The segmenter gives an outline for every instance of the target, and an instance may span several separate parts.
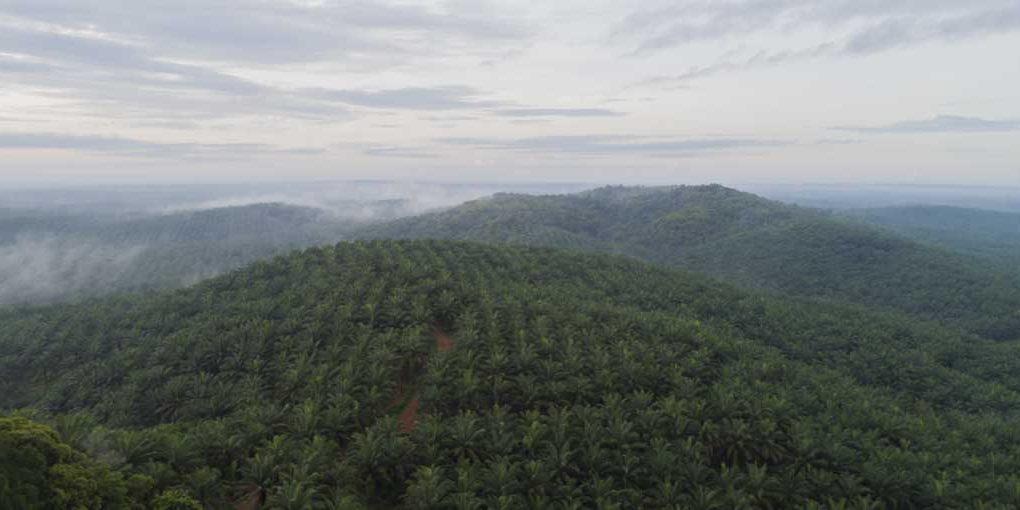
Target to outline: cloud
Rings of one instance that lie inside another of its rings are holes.
[[[154,114],[172,118],[203,118],[269,114],[321,118],[344,118],[350,115],[347,108],[312,98],[302,97],[289,91],[264,85],[204,66],[169,61],[148,55],[136,46],[95,36],[0,25],[0,50],[18,58],[0,56],[0,63],[8,63],[9,70],[0,77],[0,83],[7,82],[47,95],[70,101],[72,111],[85,111],[151,120]],[[20,65],[27,61],[33,65]]]
[[[528,118],[535,117],[611,117],[624,115],[623,113],[607,109],[599,108],[509,108],[505,109],[494,110],[492,113],[497,116],[506,117]]]
[[[713,41],[771,31],[789,33],[812,28],[822,28],[831,33],[846,31],[851,33],[845,46],[848,51],[878,51],[901,43],[927,39],[944,39],[984,35],[1020,29],[1020,6],[1013,0],[973,0],[966,2],[954,0],[904,0],[892,2],[865,0],[752,0],[717,2],[688,1],[670,2],[664,6],[642,7],[624,19],[611,34],[615,38],[637,38],[636,53],[654,51],[704,41]]]
[[[592,156],[622,154],[632,154],[653,156],[707,153],[786,145],[786,143],[774,140],[729,138],[686,139],[680,140],[628,135],[573,135],[571,136],[546,136],[511,139],[479,138],[442,138],[437,142],[454,145],[467,146],[479,149],[547,153],[563,153]]]
[[[862,140],[856,139],[834,138],[823,138],[815,141],[814,144],[823,146],[828,145],[833,145],[837,146],[844,145],[855,145],[860,144],[865,142]]]
[[[441,86],[437,87],[412,87],[384,90],[347,90],[311,89],[304,91],[307,95],[327,101],[334,101],[354,106],[381,109],[426,110],[453,110],[486,108],[501,105],[496,101],[482,99],[484,93],[471,87],[461,86]]]
[[[376,157],[400,158],[417,159],[435,159],[440,157],[439,154],[418,148],[414,148],[391,146],[380,146],[376,147],[371,147],[367,148],[362,151],[365,155]]]
[[[765,51],[760,51],[741,60],[724,60],[707,65],[690,67],[678,74],[654,76],[634,83],[626,88],[653,87],[671,89],[677,89],[686,88],[690,81],[724,73],[780,64],[795,61],[835,55],[841,53],[839,47],[831,43],[824,43],[819,45],[798,50],[785,50],[773,52]]]
[[[19,124],[27,122],[36,122],[36,120],[24,117],[6,116],[0,115],[0,122],[5,123],[15,123]]]
[[[743,42],[762,34],[791,46],[784,49],[763,49],[743,58],[724,57],[712,63],[691,66],[679,73],[658,75],[640,81],[633,86],[675,87],[688,81],[722,73],[821,57],[863,56],[933,41],[952,41],[1020,31],[1020,4],[1013,0],[976,0],[965,2],[950,0],[907,0],[891,2],[848,0],[746,0],[733,2],[672,2],[669,6],[637,10],[618,25],[610,38],[638,40],[630,56],[638,56],[701,42]],[[812,31],[832,34],[825,40],[805,45],[797,35]],[[750,45],[761,48],[761,43],[756,39]]]
[[[182,63],[151,55],[137,45],[96,35],[22,26],[4,26],[0,22],[0,70],[7,71],[0,79],[56,97],[71,100],[74,109],[141,119],[147,122],[178,122],[182,120],[271,115],[324,120],[343,120],[353,116],[352,108],[411,111],[440,111],[475,110],[508,117],[590,117],[619,115],[611,110],[595,108],[534,108],[492,99],[488,92],[462,85],[417,86],[385,89],[299,88],[290,89],[261,83],[219,70],[207,64]]]
[[[0,49],[26,55],[31,61],[0,56],[0,66],[8,65],[10,72],[0,79],[39,89],[51,95],[71,99],[84,109],[112,110],[123,116],[137,117],[153,123],[153,114],[163,117],[162,121],[179,121],[183,119],[233,117],[252,115],[278,115],[301,118],[337,120],[352,117],[351,107],[415,111],[478,110],[507,106],[507,103],[486,98],[487,92],[461,85],[447,85],[385,89],[284,88],[266,85],[203,66],[171,62],[151,57],[128,44],[86,36],[16,28],[0,32]]]
[[[346,72],[428,65],[445,59],[477,57],[478,62],[509,51],[518,51],[532,34],[516,17],[481,2],[448,2],[426,7],[399,3],[334,1],[313,3],[244,1],[232,2],[185,0],[178,2],[103,0],[69,5],[55,0],[41,0],[22,5],[0,4],[0,86],[44,100],[48,116],[65,120],[91,117],[125,122],[124,128],[191,129],[213,120],[251,120],[284,119],[337,122],[372,114],[371,110],[402,112],[456,112],[473,115],[475,120],[497,117],[524,119],[610,117],[622,114],[603,108],[559,108],[536,106],[498,99],[491,92],[461,84],[445,83],[391,87],[307,86],[308,80],[272,80],[274,70],[286,73],[297,63],[314,75],[342,65]],[[117,151],[134,154],[163,154],[172,145],[176,153],[219,152],[211,147],[194,144],[149,146],[136,142]],[[89,139],[88,148],[77,145],[83,138],[71,135],[62,142],[79,150],[96,150],[114,145],[108,140]]]
[[[93,80],[105,78],[111,81],[126,81],[133,85],[152,86],[169,90],[197,89],[233,95],[255,95],[265,93],[267,88],[247,80],[200,66],[176,63],[151,57],[134,46],[93,36],[77,35],[51,31],[5,26],[0,28],[0,47],[6,52],[26,56],[39,63],[10,71],[37,77],[40,73],[57,80],[54,86],[71,78],[81,78],[87,73],[94,73]],[[55,88],[45,82],[40,82],[40,88]],[[8,63],[17,61],[7,58]]]
[[[897,134],[920,133],[986,133],[1020,131],[1020,120],[989,120],[971,117],[943,115],[924,120],[904,121],[886,125],[866,127],[854,126],[837,126],[832,129],[867,134]]]
[[[351,107],[418,110],[438,110],[499,107],[502,103],[483,98],[484,93],[465,86],[451,85],[365,90],[287,87],[242,77],[239,70],[260,66],[285,67],[300,62],[382,68],[476,54],[487,59],[504,45],[517,46],[528,34],[508,16],[492,16],[492,8],[457,4],[435,7],[402,5],[379,2],[326,2],[313,5],[283,2],[126,2],[107,0],[77,4],[44,0],[20,5],[0,4],[0,85],[60,99],[64,113],[140,118],[150,121],[157,115],[167,120],[257,116],[280,116],[321,120],[344,120],[352,117]]]
[[[952,41],[966,38],[983,36],[1020,30],[1020,5],[1014,2],[1012,6],[966,13],[942,19],[927,20],[923,15],[920,19],[905,17],[885,20],[855,32],[841,45],[840,53],[853,55],[870,54],[928,41]]]
[[[415,55],[429,58],[450,54],[478,53],[489,56],[491,46],[477,42],[515,42],[528,36],[528,30],[510,13],[483,3],[466,4],[459,2],[431,6],[385,1],[266,2],[255,0],[183,0],[172,2],[152,0],[101,0],[73,3],[58,0],[34,0],[30,2],[5,2],[0,8],[0,13],[23,21],[60,25],[73,30],[101,32],[120,40],[137,41],[139,45],[157,49],[169,57],[209,61],[289,64],[296,62],[333,61],[371,61],[382,64],[394,56]]]
[[[9,55],[0,54],[0,72],[7,73],[43,73],[52,71],[53,67],[44,63],[30,60],[13,58]]]
[[[90,289],[107,287],[111,288],[125,276],[145,254],[147,247],[140,245],[114,245],[98,241],[62,239],[51,236],[35,236],[31,237],[19,237],[14,243],[0,245],[0,305],[5,304],[55,300],[61,297],[75,296]]]
[[[172,143],[154,142],[128,138],[91,135],[73,135],[49,133],[0,133],[0,150],[37,149],[69,150],[73,151],[107,153],[126,156],[160,158],[242,158],[262,154],[312,154],[322,151],[318,149],[306,148],[285,149],[263,144],[241,143]]]

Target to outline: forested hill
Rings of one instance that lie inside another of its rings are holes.
[[[978,256],[997,262],[1006,269],[1020,271],[1020,214],[1016,213],[943,206],[906,206],[850,210],[843,212],[846,216],[887,228],[909,238],[943,247],[961,253]]]
[[[697,276],[612,256],[572,254],[546,249],[437,241],[384,241],[314,248],[250,266],[187,289],[143,297],[117,298],[80,304],[0,311],[0,409],[24,408],[20,413],[54,429],[21,419],[0,419],[0,447],[19,456],[0,456],[0,467],[7,476],[0,492],[0,507],[13,508],[88,502],[94,507],[219,508],[393,508],[637,508],[953,508],[978,505],[1002,509],[1017,504],[1020,481],[1020,345],[959,335],[929,324],[842,306],[790,301],[749,293]]]
[[[791,206],[716,185],[651,188],[609,187],[577,194],[552,196],[498,195],[451,209],[361,230],[357,235],[366,238],[436,238],[518,243],[624,254],[650,261],[705,273],[748,287],[767,289],[795,295],[865,304],[872,307],[893,309],[961,326],[991,338],[1020,339],[1020,277],[994,268],[987,261],[916,242],[878,228],[857,223],[819,211]]]

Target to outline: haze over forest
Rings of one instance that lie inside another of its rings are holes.
[[[781,0],[669,1],[300,1],[64,2],[0,2],[0,509],[314,510],[536,508],[807,509],[1020,508],[1020,5],[1014,0],[937,1]]]

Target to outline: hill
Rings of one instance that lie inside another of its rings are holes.
[[[1020,214],[1015,213],[943,206],[906,206],[850,210],[843,213],[848,217],[886,228],[908,238],[942,247],[959,253],[982,257],[996,262],[1004,269],[1016,271],[1020,266]]]
[[[829,213],[787,205],[716,185],[654,188],[610,187],[572,195],[545,196],[497,195],[447,210],[359,230],[355,235],[364,238],[436,238],[522,244],[624,254],[652,262],[701,272],[747,287],[776,291],[791,295],[862,304],[899,311],[952,324],[995,339],[1020,339],[1020,277],[993,268],[985,261],[907,239],[884,230],[836,217]]]
[[[110,467],[139,503],[195,499],[212,508],[264,502],[271,508],[583,507],[830,508],[834,506],[955,507],[979,504],[1003,509],[1016,502],[1020,423],[1020,346],[954,333],[934,325],[853,307],[782,300],[622,258],[530,248],[433,241],[387,241],[314,248],[250,266],[184,290],[58,306],[0,310],[0,407],[51,425],[61,440]]]

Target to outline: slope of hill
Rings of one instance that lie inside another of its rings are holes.
[[[322,210],[281,204],[257,204],[246,206],[129,217],[109,215],[55,215],[21,211],[0,219],[0,303],[43,302],[88,297],[114,292],[131,292],[187,285],[251,262],[301,247],[337,241],[357,223],[336,218]]]
[[[1020,214],[1014,213],[942,206],[908,206],[870,209],[859,209],[842,212],[846,216],[886,228],[911,239],[943,247],[959,253],[983,257],[997,262],[1005,269],[1017,270],[1020,266]]]
[[[610,187],[572,195],[548,196],[500,195],[443,211],[360,230],[355,236],[366,238],[434,238],[518,243],[624,254],[654,262],[703,272],[738,284],[800,296],[850,302],[897,310],[957,325],[994,339],[1020,339],[1020,278],[991,268],[987,262],[915,242],[875,228],[856,224],[819,211],[790,206],[718,185],[658,188]]]
[[[568,507],[827,508],[835,506],[954,507],[979,504],[1004,508],[1017,502],[1020,421],[1020,346],[960,335],[936,327],[857,308],[789,301],[748,293],[699,277],[610,256],[572,254],[543,249],[431,241],[386,241],[315,248],[251,266],[184,290],[71,305],[0,310],[0,406],[52,424],[62,440],[115,468],[119,480],[132,480],[135,498],[194,499],[214,508],[265,501],[272,508]]]

